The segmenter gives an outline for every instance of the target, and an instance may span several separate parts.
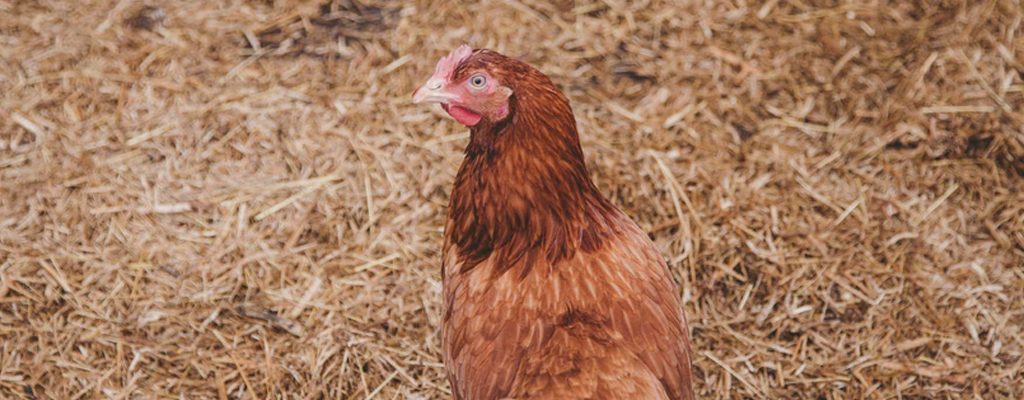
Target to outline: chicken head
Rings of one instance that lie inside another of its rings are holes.
[[[483,120],[493,123],[508,117],[509,111],[509,99],[513,92],[509,87],[503,85],[495,70],[490,70],[484,66],[475,66],[464,63],[474,52],[468,45],[462,45],[437,63],[434,74],[420,87],[413,93],[412,100],[414,104],[427,101],[440,103],[441,107],[451,116],[459,122],[470,127],[477,125]]]

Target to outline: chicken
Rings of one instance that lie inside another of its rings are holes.
[[[470,128],[470,139],[451,194],[442,247],[443,313],[443,358],[455,400],[524,399],[692,399],[691,348],[678,289],[661,254],[644,231],[600,193],[589,177],[569,101],[547,76],[527,64],[492,51],[460,47],[439,61],[432,77],[413,93],[413,102],[438,102],[451,117]]]

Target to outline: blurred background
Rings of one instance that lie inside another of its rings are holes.
[[[1023,7],[1019,1],[621,0],[536,1],[226,0],[187,2],[156,0],[0,0],[0,399],[449,399],[439,352],[441,230],[451,184],[469,134],[435,106],[411,105],[409,94],[431,74],[436,61],[460,44],[489,48],[530,63],[549,75],[572,101],[591,174],[602,191],[652,235],[679,281],[693,336],[699,398],[1019,398],[1024,395],[1024,131]]]

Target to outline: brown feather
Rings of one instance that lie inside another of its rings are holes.
[[[466,157],[456,177],[445,232],[442,269],[445,312],[443,320],[444,358],[455,399],[692,399],[691,355],[686,323],[675,283],[656,247],[636,224],[601,195],[588,176],[570,104],[547,77],[527,64],[481,49],[460,64],[452,79],[483,68],[512,90],[508,117],[500,122],[484,121],[472,128]]]

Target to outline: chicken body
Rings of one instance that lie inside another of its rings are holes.
[[[512,268],[501,265],[498,257],[492,257],[467,270],[460,260],[458,247],[449,242],[444,251],[444,291],[446,308],[443,322],[444,360],[456,399],[690,399],[689,352],[685,327],[673,282],[659,255],[642,232],[634,226],[624,224],[616,235],[607,237],[603,245],[613,247],[618,251],[577,252],[572,257],[553,264],[540,256],[530,266],[522,262]]]
[[[464,46],[439,63],[435,76],[414,95],[414,100],[439,100],[453,117],[471,127],[471,139],[453,189],[445,230],[442,259],[444,362],[456,400],[533,399],[692,399],[691,353],[687,327],[676,285],[657,248],[636,224],[601,195],[587,174],[572,112],[564,95],[539,71],[519,61],[485,50],[471,51]]]

